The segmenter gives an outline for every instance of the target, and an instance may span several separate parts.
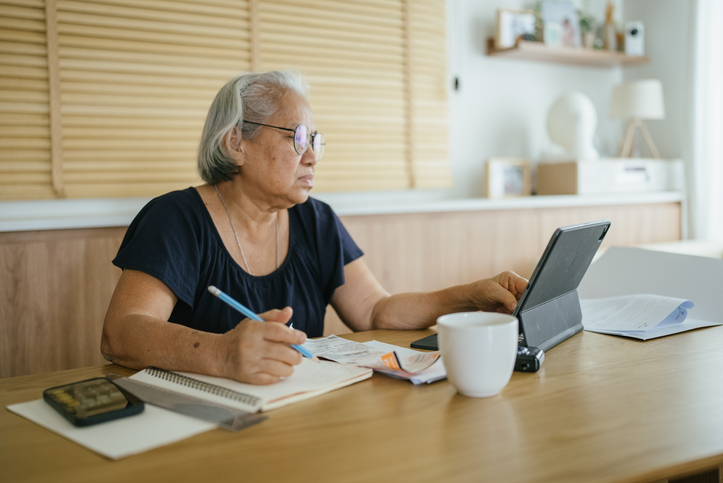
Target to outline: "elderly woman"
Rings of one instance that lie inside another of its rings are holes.
[[[430,327],[441,314],[472,310],[512,312],[528,281],[511,272],[436,292],[391,295],[383,289],[363,261],[362,253],[329,206],[308,196],[314,184],[315,166],[324,153],[324,136],[317,131],[301,77],[290,71],[242,74],[225,85],[213,101],[204,128],[198,155],[198,168],[205,185],[164,195],[149,202],[132,222],[113,263],[123,269],[105,319],[101,347],[106,360],[132,368],[156,367],[215,375],[258,384],[270,384],[293,373],[294,365],[301,363],[301,355],[289,346],[322,335],[326,305],[331,304],[345,324],[355,331],[378,329],[416,329]],[[267,323],[244,319],[206,290],[212,284],[259,314]]]

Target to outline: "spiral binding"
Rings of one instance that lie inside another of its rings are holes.
[[[150,375],[186,387],[222,397],[253,406],[255,406],[262,402],[261,398],[229,389],[224,387],[202,381],[173,372],[154,367],[150,367],[145,371]]]

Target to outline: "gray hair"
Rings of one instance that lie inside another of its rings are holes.
[[[261,126],[242,122],[244,120],[261,123],[265,123],[278,112],[280,101],[288,92],[293,91],[306,98],[309,89],[299,72],[290,70],[259,73],[246,73],[235,77],[222,87],[211,104],[204,126],[198,152],[198,170],[201,177],[206,183],[213,185],[223,181],[230,181],[240,170],[227,150],[224,142],[229,133],[237,126],[241,129],[241,138],[254,140]]]

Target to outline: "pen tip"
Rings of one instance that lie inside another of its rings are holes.
[[[211,285],[209,286],[208,287],[208,291],[214,295],[217,296],[219,295],[220,291],[219,289],[212,285]]]

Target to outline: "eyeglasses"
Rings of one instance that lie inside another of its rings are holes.
[[[294,129],[286,128],[243,120],[243,122],[256,125],[278,129],[286,131],[293,132],[294,148],[295,152],[300,155],[303,155],[310,146],[315,155],[317,162],[321,159],[324,153],[325,147],[325,139],[323,134],[318,132],[310,133],[308,128],[304,124],[299,125]]]

